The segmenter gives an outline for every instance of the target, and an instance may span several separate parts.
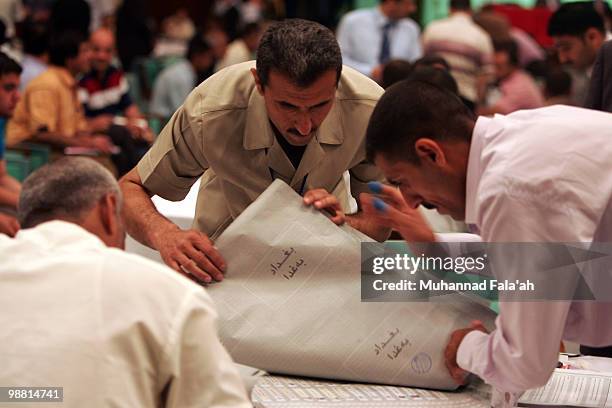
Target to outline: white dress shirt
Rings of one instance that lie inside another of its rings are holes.
[[[51,221],[30,229],[20,231],[14,240],[0,235],[0,363],[0,382],[2,386],[63,387],[63,403],[49,406],[74,407],[251,407],[235,366],[217,338],[216,329],[216,313],[209,297],[202,288],[162,265],[119,250],[106,247],[101,240],[75,224],[61,221]]]
[[[478,226],[484,242],[612,242],[612,114],[558,105],[541,109],[520,111],[506,116],[497,115],[492,118],[479,117],[473,133],[467,171],[466,200],[466,223]],[[478,375],[499,391],[516,393],[545,384],[557,362],[561,339],[597,347],[612,344],[612,304],[600,302],[558,301],[520,302],[500,302],[500,314],[496,322],[496,330],[489,334],[477,331],[468,334],[459,347],[457,361],[460,367]],[[519,260],[520,265],[533,268],[530,259]]]
[[[349,66],[368,76],[372,73],[373,69],[379,65],[379,59],[383,38],[383,28],[390,20],[377,8],[357,10],[347,13],[341,20],[337,30],[337,37],[341,50],[344,64]],[[390,52],[390,59],[401,59],[412,62],[422,56],[419,27],[412,19],[404,18],[395,23],[389,30]]]

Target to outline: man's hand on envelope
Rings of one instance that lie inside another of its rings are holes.
[[[465,336],[469,333],[476,330],[487,333],[488,332],[481,321],[476,320],[471,323],[470,328],[467,328],[456,330],[452,333],[444,353],[446,366],[451,376],[457,384],[461,385],[465,384],[469,373],[457,365],[457,353],[460,345]]]
[[[324,211],[330,215],[330,220],[338,225],[342,225],[346,220],[345,214],[343,212],[340,204],[337,198],[324,189],[313,189],[305,193],[303,199],[305,205],[311,205],[316,209]]]
[[[214,280],[221,281],[226,267],[225,261],[206,234],[195,230],[181,230],[177,227],[176,229],[164,233],[163,238],[159,242],[157,247],[164,262],[172,268],[193,280],[202,283],[210,283]]]

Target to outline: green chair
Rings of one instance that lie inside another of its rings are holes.
[[[6,150],[4,157],[6,161],[8,174],[16,179],[21,182],[27,177],[30,171],[30,163],[28,159],[22,154],[18,152]]]
[[[29,161],[29,171],[32,172],[42,166],[46,164],[50,161],[50,156],[51,150],[49,146],[41,144],[27,142],[23,142],[14,146],[9,149],[11,151],[15,151],[25,156]]]

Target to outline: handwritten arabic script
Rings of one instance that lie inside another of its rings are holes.
[[[281,251],[282,257],[279,261],[270,264],[270,271],[273,276],[279,275],[288,280],[292,279],[301,268],[307,265],[305,261],[302,257],[294,260],[297,256],[296,250],[292,247],[288,248]]]
[[[374,349],[375,355],[379,355],[384,352],[387,346],[388,346],[399,336],[400,332],[399,327],[394,330],[389,331],[388,336],[385,340],[379,343],[374,344]],[[389,350],[386,354],[387,358],[392,360],[396,359],[405,348],[412,345],[408,338],[404,338],[398,343],[392,344]]]

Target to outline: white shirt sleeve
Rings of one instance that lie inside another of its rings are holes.
[[[477,375],[499,391],[517,393],[545,384],[555,367],[571,301],[503,301],[500,292],[500,314],[496,321],[496,328],[492,333],[471,332],[463,340],[458,350],[457,361],[460,367]],[[590,240],[588,236],[593,224],[584,213],[568,204],[561,205],[534,192],[518,191],[514,194],[491,194],[489,199],[482,200],[480,213],[482,217],[479,223],[483,228],[482,234],[484,242],[585,242]],[[527,275],[536,277],[539,271],[533,269],[537,262],[530,257],[515,257],[509,269],[526,271]],[[567,291],[572,290],[569,283]]]
[[[170,378],[169,383],[164,385],[167,390],[166,407],[248,408],[252,406],[248,398],[243,384],[235,365],[217,337],[216,315],[209,297],[203,290],[199,289],[188,294],[177,314],[162,360],[162,378]]]

